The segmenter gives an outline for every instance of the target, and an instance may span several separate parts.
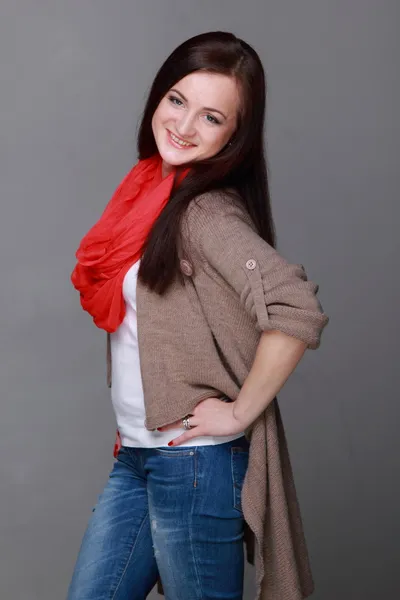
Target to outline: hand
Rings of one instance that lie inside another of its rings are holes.
[[[116,432],[116,437],[114,445],[113,455],[116,459],[117,457],[122,444],[120,436],[118,429]]]
[[[192,412],[190,418],[191,430],[183,430],[183,434],[169,442],[169,446],[176,446],[193,438],[201,436],[225,436],[234,435],[243,431],[246,426],[235,418],[233,414],[233,408],[234,402],[226,402],[217,398],[208,398],[198,403]],[[182,419],[162,427],[158,428],[158,431],[166,431],[179,428],[183,428]]]

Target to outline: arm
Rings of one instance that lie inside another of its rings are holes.
[[[248,428],[267,407],[282,387],[299,362],[306,349],[306,343],[277,330],[263,332],[260,339],[252,366],[236,400],[228,403],[216,398],[209,398],[199,403],[195,408],[190,419],[190,423],[193,429],[184,432],[169,442],[169,446],[176,446],[193,438],[206,435],[223,436],[233,435],[241,432]],[[164,431],[183,427],[179,420],[158,430]]]
[[[236,292],[245,312],[254,320],[255,327],[259,332],[277,330],[303,341],[311,350],[319,347],[321,334],[329,319],[323,311],[317,296],[319,286],[308,278],[303,265],[289,262],[279,252],[260,237],[244,208],[238,205],[221,192],[211,192],[199,198],[199,203],[193,205],[189,212],[184,230],[188,256],[192,256],[196,264],[200,263],[211,279],[221,279]]]
[[[262,333],[253,364],[236,400],[233,404],[233,416],[240,424],[240,430],[246,429],[267,407],[283,386],[300,361],[306,350],[306,344],[302,341],[276,330],[271,330]]]
[[[252,366],[235,401],[227,403],[215,398],[208,398],[197,405],[190,420],[193,429],[176,438],[171,446],[200,435],[229,435],[241,432],[254,422],[275,397],[297,365],[307,348],[315,349],[319,347],[321,333],[328,321],[316,296],[319,286],[309,280],[302,265],[290,263],[258,235],[247,214],[242,208],[226,201],[223,195],[211,193],[202,198],[199,206],[195,206],[189,214],[187,236],[191,242],[188,250],[197,254],[210,277],[220,276],[237,293],[244,310],[249,314],[260,333],[260,339]],[[179,427],[182,423],[175,423],[161,430]]]

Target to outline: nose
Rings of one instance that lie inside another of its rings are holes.
[[[196,132],[195,125],[195,115],[191,115],[188,113],[181,115],[181,118],[176,121],[176,129],[177,135],[181,136],[181,137],[186,139],[190,138],[194,136]]]

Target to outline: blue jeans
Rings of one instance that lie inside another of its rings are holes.
[[[198,600],[217,599],[242,600],[244,565],[243,537],[244,521],[241,506],[241,490],[248,462],[249,442],[243,437],[226,443],[208,446],[143,448],[121,447],[107,484],[96,505],[84,536],[69,590],[68,600],[144,600],[154,585],[160,573],[166,600]]]

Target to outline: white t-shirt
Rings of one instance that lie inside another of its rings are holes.
[[[169,441],[177,437],[184,432],[183,427],[163,432],[149,431],[144,427],[145,411],[142,382],[140,368],[137,331],[136,294],[137,275],[140,262],[139,260],[128,270],[123,282],[123,294],[126,305],[126,313],[123,321],[117,330],[111,334],[112,378],[111,396],[122,444],[131,447],[154,447],[167,446]],[[232,436],[206,436],[194,438],[180,445],[184,446],[213,445],[227,442],[245,435],[243,432]]]

